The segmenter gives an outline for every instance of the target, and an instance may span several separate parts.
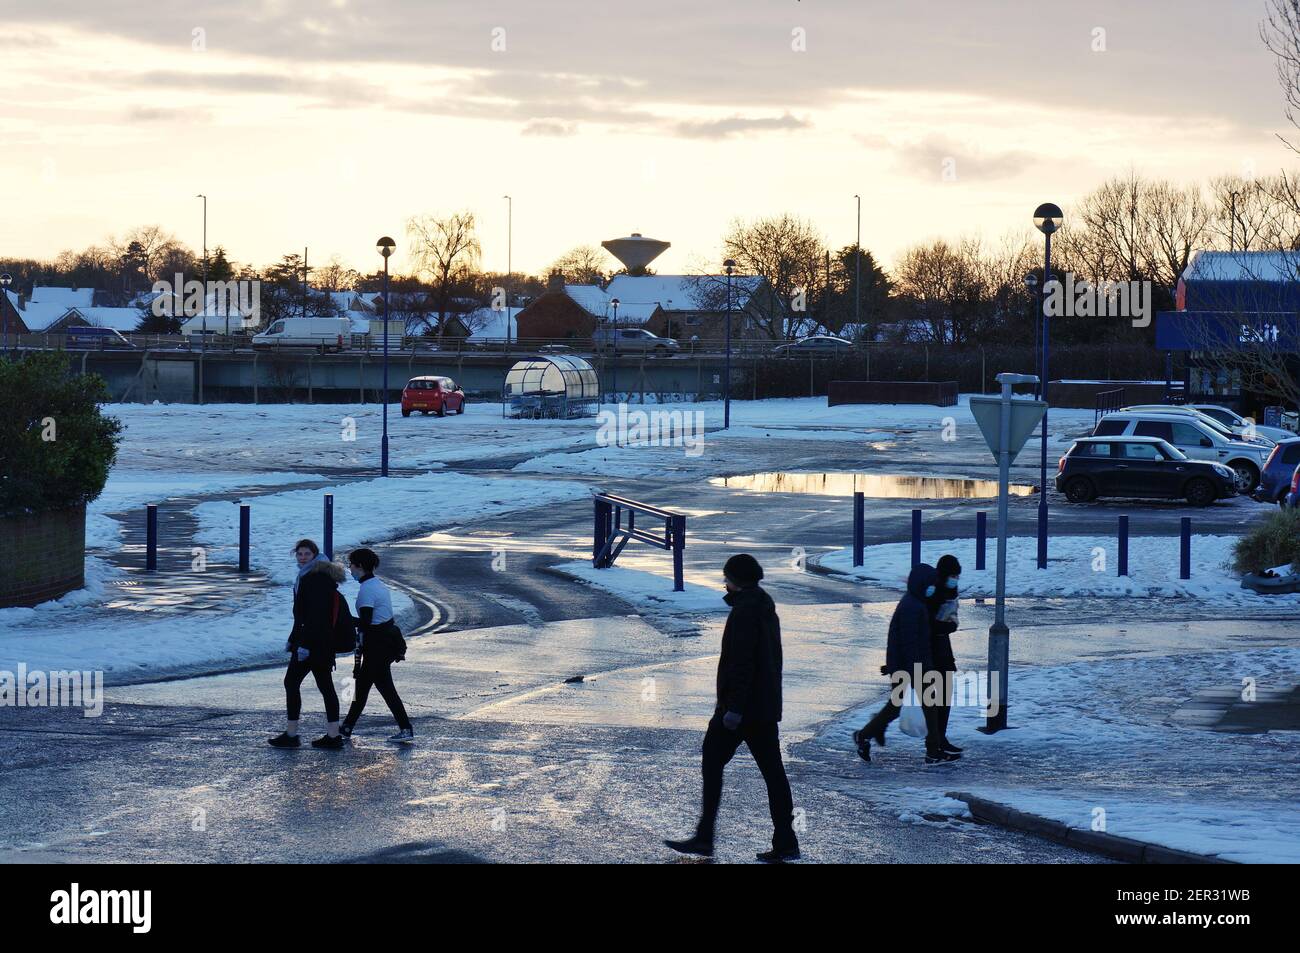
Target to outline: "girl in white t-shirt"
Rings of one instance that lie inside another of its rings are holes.
[[[356,603],[360,634],[354,671],[355,695],[346,718],[340,727],[340,733],[349,738],[365,706],[371,686],[377,688],[397,722],[400,731],[388,739],[395,742],[412,742],[413,727],[394,684],[390,670],[391,664],[405,658],[405,643],[400,631],[395,624],[391,596],[388,589],[374,573],[379,564],[379,557],[371,549],[361,548],[349,553],[349,572],[361,584]]]

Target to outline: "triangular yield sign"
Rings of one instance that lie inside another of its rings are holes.
[[[1010,462],[1014,461],[1029,436],[1038,426],[1048,406],[1045,401],[1019,398],[1012,398],[1009,404],[1011,414],[1010,425]],[[1000,416],[1003,403],[999,396],[971,396],[969,400],[971,412],[980,428],[988,446],[996,458],[1000,452]]]

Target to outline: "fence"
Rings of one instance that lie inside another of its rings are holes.
[[[593,566],[598,569],[611,567],[630,540],[635,539],[672,552],[673,564],[674,591],[684,591],[683,564],[686,527],[685,515],[610,494],[598,493],[593,496],[594,511]],[[636,528],[635,519],[638,513],[663,523],[662,536]],[[623,513],[627,513],[627,525],[623,525]]]

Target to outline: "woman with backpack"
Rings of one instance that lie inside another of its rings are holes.
[[[299,568],[294,584],[293,609],[294,625],[286,645],[291,658],[284,678],[287,712],[286,731],[268,741],[276,748],[299,748],[298,723],[301,707],[301,685],[308,674],[312,675],[323,698],[327,717],[327,733],[311,743],[314,748],[335,749],[343,747],[344,741],[339,732],[339,699],[333,683],[336,623],[341,613],[350,611],[337,587],[345,578],[343,568],[320,554],[319,548],[311,539],[302,539],[293,549]]]
[[[350,737],[365,706],[372,686],[378,689],[397,722],[399,731],[387,740],[404,743],[413,741],[413,727],[392,679],[391,665],[405,658],[406,643],[395,623],[390,591],[374,573],[379,564],[379,557],[371,549],[363,548],[352,551],[349,556],[350,573],[361,585],[356,601],[361,636],[356,656],[354,699],[340,730],[344,737]]]
[[[926,600],[931,620],[931,641],[934,669],[944,676],[942,699],[935,712],[935,726],[939,736],[939,748],[950,755],[958,755],[964,750],[948,740],[946,733],[951,713],[953,678],[957,668],[950,637],[959,627],[958,602],[961,565],[955,556],[946,553],[936,564],[939,579],[935,594]]]

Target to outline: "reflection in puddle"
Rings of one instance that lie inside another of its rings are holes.
[[[842,473],[770,472],[710,479],[711,485],[762,492],[776,492],[847,496],[859,491],[869,498],[936,499],[972,499],[997,498],[998,481],[958,478]],[[1037,492],[1034,486],[1013,484],[1008,488],[1011,496],[1028,496]]]

